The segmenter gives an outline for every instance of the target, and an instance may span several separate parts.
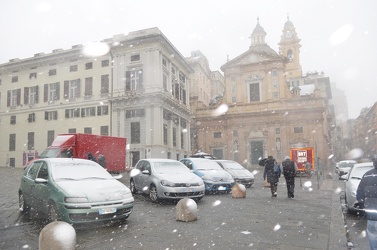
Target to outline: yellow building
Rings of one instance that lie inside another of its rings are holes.
[[[199,151],[209,153],[218,158],[231,159],[239,162],[246,166],[256,166],[261,158],[272,154],[279,162],[288,154],[291,147],[313,147],[317,158],[325,162],[331,151],[331,136],[329,129],[332,118],[332,114],[328,101],[331,97],[331,91],[329,78],[316,74],[310,74],[303,76],[300,63],[300,41],[293,24],[289,19],[285,24],[281,38],[279,53],[275,52],[265,41],[266,33],[258,21],[251,35],[251,44],[248,50],[235,58],[225,63],[221,68],[224,73],[225,83],[225,92],[223,100],[215,107],[198,108],[193,114],[191,130],[197,134],[192,140],[193,152]]]
[[[190,154],[190,136],[189,75],[193,72],[183,57],[157,27],[119,35],[100,41],[109,48],[102,56],[85,53],[89,47],[78,45],[66,50],[58,49],[48,53],[39,53],[28,59],[13,59],[6,63],[0,64],[0,124],[1,128],[0,139],[0,166],[21,167],[30,159],[42,152],[54,139],[59,133],[83,133],[118,136],[128,138],[128,145],[126,158],[128,166],[132,166],[141,158],[155,157],[179,159]]]

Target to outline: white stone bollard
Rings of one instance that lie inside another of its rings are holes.
[[[52,249],[57,250],[74,250],[76,247],[76,233],[74,228],[68,223],[61,221],[54,221],[45,226],[42,230],[39,235],[39,250],[48,250]]]
[[[232,192],[231,190],[232,196],[232,198],[245,198],[246,196],[246,188],[243,184],[235,183],[233,187],[232,188]]]
[[[193,221],[197,220],[197,206],[196,202],[192,199],[188,198],[184,198],[179,201],[176,206],[176,220],[186,222]]]

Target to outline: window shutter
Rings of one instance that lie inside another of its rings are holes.
[[[67,99],[69,98],[69,81],[64,81],[64,98]]]
[[[25,105],[29,104],[29,87],[24,87],[24,103]]]
[[[76,93],[76,97],[80,97],[81,90],[80,92],[81,89],[80,86],[81,88],[81,83],[80,79],[77,79],[77,84]]]
[[[126,83],[125,81],[126,86],[125,87],[126,91],[130,91],[131,89],[131,81],[130,77],[131,73],[130,71],[126,71]]]
[[[55,83],[56,85],[56,96],[55,100],[60,100],[60,83],[59,82]]]
[[[138,71],[139,77],[139,81],[137,85],[137,89],[141,89],[145,88],[143,86],[143,71],[141,70]]]
[[[48,102],[48,84],[44,84],[44,102]]]
[[[21,89],[17,89],[17,106],[20,106],[21,102]]]
[[[8,90],[7,93],[7,107],[10,107],[11,93],[12,92]]]
[[[38,103],[39,101],[39,86],[37,85],[35,86],[36,88],[35,103]]]

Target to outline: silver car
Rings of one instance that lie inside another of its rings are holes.
[[[356,198],[356,192],[359,184],[364,174],[368,171],[374,168],[373,163],[374,162],[368,162],[364,163],[354,164],[347,175],[347,178],[345,182],[345,197],[347,209],[347,212],[354,212],[361,211],[363,210],[359,208],[359,203]]]
[[[143,159],[138,161],[135,167],[130,174],[130,188],[132,193],[135,194],[141,192],[148,195],[153,202],[156,202],[161,199],[181,199],[187,197],[199,201],[205,195],[205,188],[203,180],[188,169],[179,161],[167,159]]]
[[[254,183],[254,175],[240,164],[237,162],[230,160],[215,160],[224,170],[231,174],[235,182],[245,185],[245,187],[251,187]]]
[[[345,161],[340,161],[336,163],[335,172],[336,173],[338,174],[339,179],[341,179],[341,176],[346,175],[354,164],[358,163],[357,162],[353,160],[343,160]]]

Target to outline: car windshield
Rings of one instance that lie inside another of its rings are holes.
[[[61,181],[73,180],[75,181],[79,180],[102,179],[112,179],[113,177],[105,170],[101,167],[96,164],[85,163],[79,162],[53,162],[52,165],[52,177],[56,182]]]
[[[338,166],[340,168],[344,168],[351,167],[357,162],[353,162],[352,161],[348,162],[340,162]]]
[[[155,172],[158,174],[185,174],[190,173],[190,171],[187,167],[182,164],[178,162],[158,162],[153,164]]]
[[[60,150],[60,148],[56,148],[58,149],[47,149],[41,153],[40,158],[53,158],[57,156]]]
[[[349,178],[352,179],[358,179],[362,180],[361,179],[366,172],[374,168],[373,166],[358,166],[360,167],[355,167],[353,168]]]
[[[222,170],[221,166],[217,163],[215,161],[209,160],[205,160],[207,161],[197,161],[194,163],[196,167],[196,169],[201,170]]]
[[[223,167],[227,169],[238,170],[243,170],[244,168],[243,166],[236,162],[222,162],[222,165],[225,166]]]

